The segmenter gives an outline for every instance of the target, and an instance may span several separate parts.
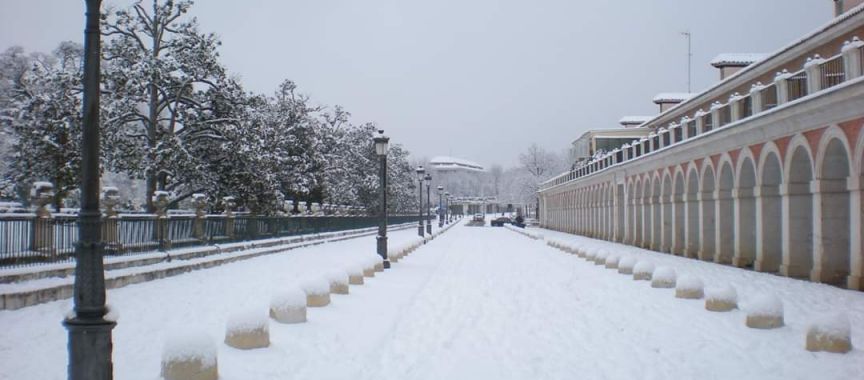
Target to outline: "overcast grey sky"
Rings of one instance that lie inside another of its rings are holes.
[[[689,29],[693,36],[694,89],[704,88],[718,79],[718,73],[707,63],[719,52],[772,52],[832,19],[832,0],[537,0],[533,1],[457,0],[412,1],[406,0],[198,0],[191,13],[198,17],[203,31],[216,33],[221,37],[223,62],[251,91],[271,93],[282,79],[292,79],[317,102],[328,105],[341,104],[354,115],[355,122],[374,121],[397,143],[403,143],[417,158],[449,154],[487,164],[515,165],[517,154],[533,142],[560,151],[585,130],[617,127],[617,120],[624,115],[651,115],[657,111],[651,99],[657,92],[686,91],[686,41],[679,33]],[[83,0],[0,0],[0,50],[19,44],[30,50],[50,51],[62,40],[83,41]],[[130,0],[104,0],[106,4],[129,4]]]

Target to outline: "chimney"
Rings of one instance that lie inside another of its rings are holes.
[[[736,73],[742,69],[752,64],[765,58],[767,55],[763,54],[749,53],[744,54],[720,54],[709,63],[720,71],[720,81]]]
[[[863,3],[864,3],[864,0],[834,0],[835,17],[840,15]]]
[[[655,96],[653,100],[654,103],[660,105],[660,113],[664,112],[669,109],[682,102],[687,100],[694,95],[690,93],[660,93]]]

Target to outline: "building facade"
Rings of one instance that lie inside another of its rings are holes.
[[[653,130],[649,135],[591,161],[587,166],[561,174],[542,185],[540,191],[541,225],[547,228],[616,241],[683,256],[859,289],[864,288],[864,276],[862,187],[864,183],[864,41],[864,4],[839,15],[834,21],[771,55],[725,78],[714,86],[671,107],[642,126]]]

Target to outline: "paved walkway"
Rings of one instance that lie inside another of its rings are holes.
[[[744,327],[744,312],[716,313],[705,312],[700,301],[674,299],[672,289],[657,289],[555,249],[506,229],[459,226],[445,233],[362,286],[351,286],[351,295],[334,295],[331,306],[309,310],[309,323],[297,325],[270,324],[272,347],[263,350],[239,351],[219,343],[220,379],[493,379],[659,378],[776,379],[797,378],[848,379],[859,375],[864,352],[858,348],[846,355],[811,353],[803,349],[806,317],[789,315],[787,328],[762,332]],[[220,343],[228,314],[238,309],[257,308],[264,312],[272,289],[344,264],[362,251],[374,246],[374,238],[370,237],[299,249],[289,254],[269,256],[112,291],[108,296],[121,315],[114,337],[116,379],[157,379],[163,336],[178,328],[203,329]],[[65,379],[65,332],[58,322],[69,304],[58,302],[0,313],[0,379]],[[864,306],[863,294],[816,284],[779,279],[827,297],[841,297],[853,319],[853,345],[863,347],[860,316]],[[395,245],[413,239],[412,231],[400,231],[390,241]],[[769,275],[738,271],[772,278],[764,283],[786,287]],[[736,271],[725,276],[734,281]],[[691,261],[695,265],[715,265]]]

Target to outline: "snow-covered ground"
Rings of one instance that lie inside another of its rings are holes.
[[[654,289],[646,282],[632,279],[503,228],[457,226],[360,286],[350,286],[350,295],[333,295],[329,307],[308,309],[309,323],[292,325],[270,322],[271,347],[243,352],[221,344],[229,315],[248,307],[264,313],[273,291],[311,275],[322,275],[374,249],[374,236],[300,249],[110,291],[108,298],[120,315],[114,334],[115,379],[158,379],[162,346],[167,333],[181,327],[205,330],[218,345],[220,379],[565,379],[588,378],[845,379],[860,378],[864,363],[864,300],[863,293],[654,253],[638,252],[638,257],[701,278],[708,287],[731,283],[737,288],[742,309],[760,293],[774,293],[784,302],[787,326],[770,331],[746,328],[743,309],[725,313],[705,312],[702,300],[675,299],[673,289]],[[70,306],[66,300],[0,313],[0,379],[64,379],[66,360],[66,332],[59,322]],[[825,312],[844,311],[851,317],[854,350],[847,354],[813,353],[803,349],[807,323]],[[391,244],[410,241],[417,232],[409,230],[392,233]],[[575,236],[542,230],[545,236],[574,241]],[[625,254],[634,248],[604,243],[612,251]]]

